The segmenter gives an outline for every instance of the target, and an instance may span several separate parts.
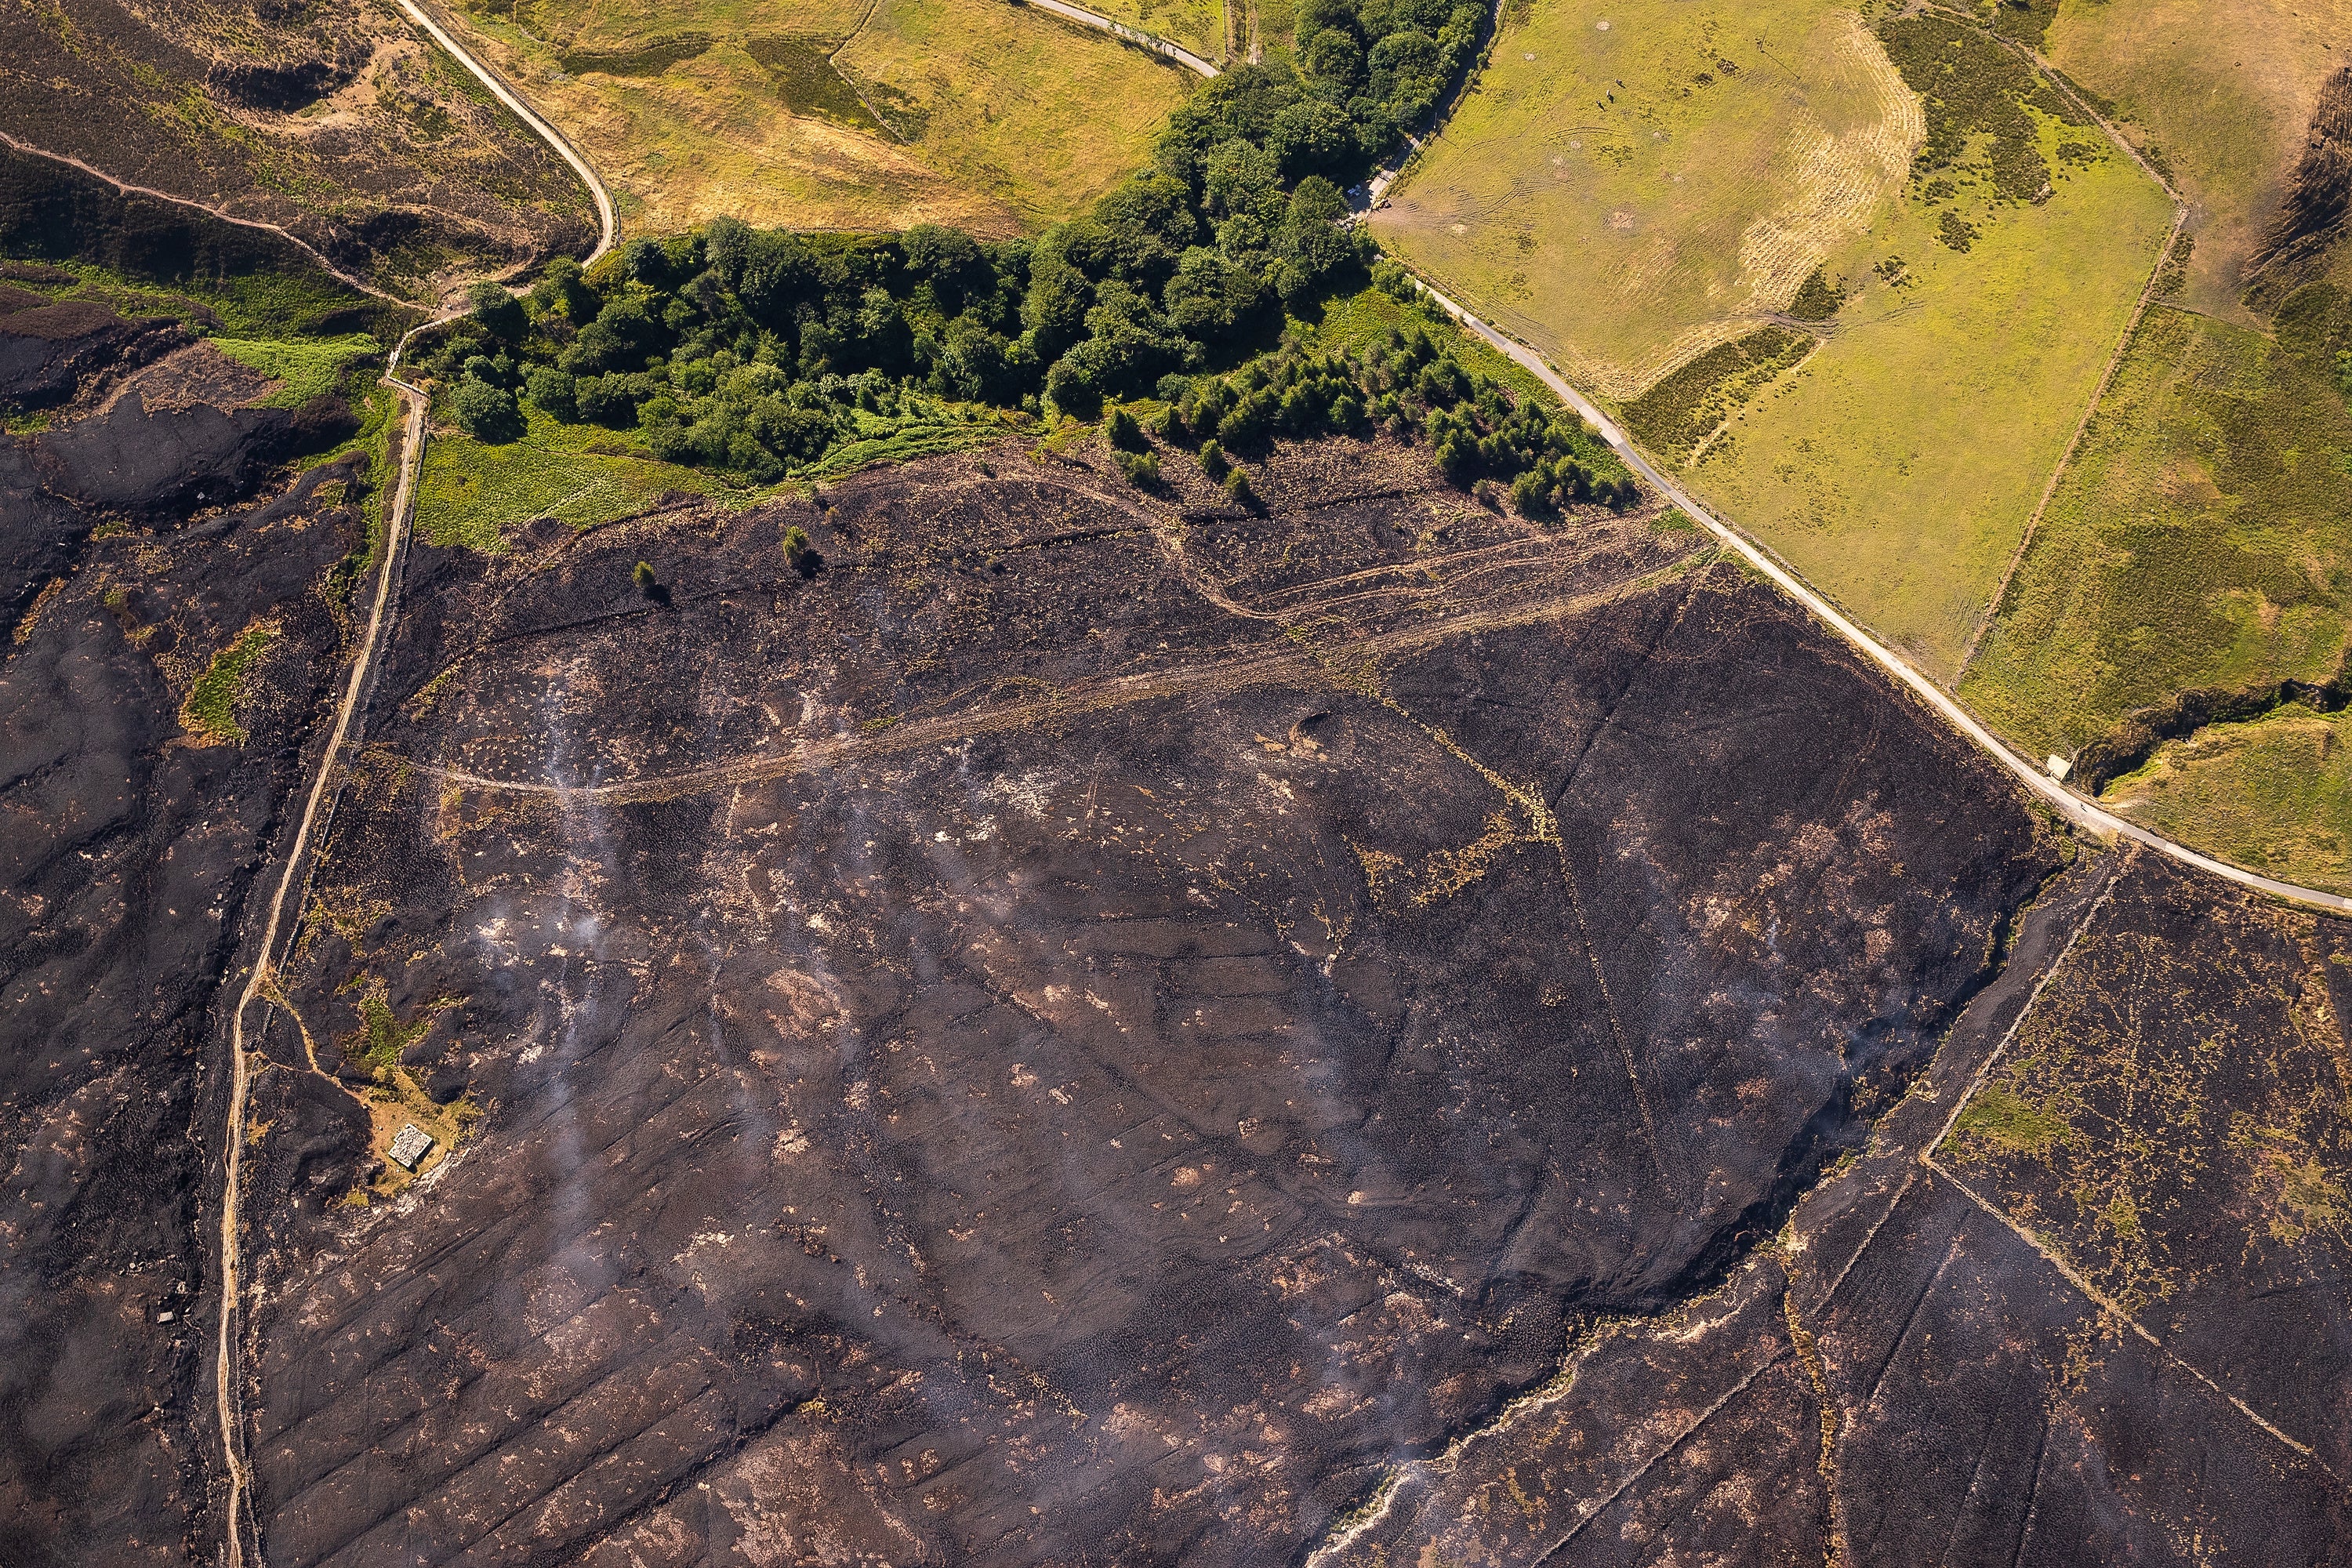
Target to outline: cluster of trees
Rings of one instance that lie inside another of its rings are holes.
[[[1619,510],[1640,499],[1631,477],[1601,477],[1586,459],[1617,468],[1592,429],[1572,413],[1517,398],[1492,378],[1467,370],[1416,324],[1359,353],[1307,350],[1292,343],[1227,375],[1197,380],[1168,408],[1155,432],[1169,442],[1198,441],[1202,468],[1246,500],[1248,479],[1232,457],[1261,451],[1277,434],[1307,438],[1331,433],[1367,436],[1380,429],[1398,439],[1426,439],[1448,479],[1467,488],[1486,479],[1508,486],[1513,500],[1525,514],[1547,517],[1572,505],[1599,503]],[[1109,431],[1114,447],[1141,448],[1133,425],[1115,418]],[[1129,476],[1141,485],[1157,479],[1157,467],[1127,463]]]
[[[1034,238],[992,243],[933,226],[897,235],[802,235],[719,219],[686,237],[635,241],[587,271],[560,258],[521,299],[485,285],[421,365],[448,386],[450,413],[482,439],[509,439],[522,429],[521,399],[557,418],[630,429],[662,458],[773,479],[856,434],[856,412],[904,415],[929,399],[1094,416],[1105,400],[1181,395],[1194,378],[1265,351],[1277,336],[1285,311],[1361,285],[1377,252],[1346,219],[1342,185],[1361,179],[1469,63],[1485,14],[1476,4],[1433,0],[1307,0],[1298,23],[1304,68],[1242,65],[1207,83],[1171,117],[1153,164],[1105,196],[1093,210]]]

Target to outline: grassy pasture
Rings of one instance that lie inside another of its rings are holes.
[[[1797,369],[1754,396],[1690,471],[1694,486],[1939,679],[1953,679],[1977,618],[1992,593],[2127,321],[2170,218],[2164,195],[2118,153],[2054,170],[2055,195],[2042,204],[1997,205],[1965,194],[1942,207],[1906,196],[1834,269],[1864,281],[1836,318],[1834,333]],[[1965,252],[1944,243],[1945,217],[1965,212],[1974,233]],[[2062,128],[2043,125],[2053,146]]]
[[[1226,43],[1226,7],[1222,0],[1097,0],[1087,8],[1175,42],[1213,63],[1223,63],[1230,57]],[[1234,0],[1233,10],[1237,27],[1245,25],[1243,0]]]
[[[2329,715],[2290,704],[2248,722],[2213,725],[2160,747],[2146,766],[2114,782],[2102,795],[2104,803],[2159,832],[2233,863],[2298,884],[2352,895],[2352,710]]]
[[[2347,62],[2346,47],[2352,44],[2352,0],[2064,0],[2042,40],[2046,53],[2070,78],[2101,97],[2136,141],[2153,149],[2194,208],[2189,232],[2194,243],[2179,299],[2192,309],[2252,326],[2254,321],[2239,300],[2242,270],[2261,232],[2277,208],[2290,171],[2301,151],[2320,83]]]
[[[698,471],[633,454],[625,437],[599,426],[561,424],[526,403],[527,433],[516,442],[492,446],[458,434],[436,435],[427,446],[417,493],[416,529],[430,544],[442,547],[461,545],[493,554],[504,550],[509,531],[546,515],[583,529],[646,510],[667,490],[714,494],[718,481]]]
[[[1977,711],[2037,751],[2065,754],[2111,730],[2124,716],[2191,689],[2252,689],[2291,679],[2324,682],[2344,660],[2352,599],[2352,415],[2334,380],[2326,326],[2308,342],[2292,320],[2279,341],[2210,318],[2159,307],[2150,310],[2050,507],[2001,610],[1959,689]]]
[[[604,174],[630,230],[672,232],[724,214],[757,225],[819,228],[894,228],[937,221],[998,237],[1036,228],[1081,209],[1148,157],[1150,136],[1191,79],[1144,52],[1003,0],[789,0],[778,6],[711,0],[659,7],[637,0],[524,0],[507,12],[486,5],[461,17],[490,59],[515,78]]]
[[[1815,0],[1771,0],[1739,7],[1717,0],[1554,0],[1508,9],[1488,67],[1372,222],[1382,242],[1445,284],[1465,304],[1548,353],[1571,378],[1613,397],[1633,396],[1673,367],[1786,310],[1813,269],[1861,239],[1899,186],[1924,127],[1917,103],[1857,15]]]

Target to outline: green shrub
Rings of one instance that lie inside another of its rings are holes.
[[[812,575],[822,561],[804,528],[795,524],[788,527],[782,537],[782,551],[788,566],[804,577]]]
[[[528,395],[532,402],[546,413],[565,423],[575,422],[579,417],[574,378],[567,373],[550,367],[537,367],[530,372],[527,381]]]
[[[1129,411],[1123,408],[1113,408],[1108,416],[1104,426],[1105,437],[1112,447],[1132,452],[1141,451],[1144,445],[1143,432],[1138,422]]]
[[[1146,450],[1139,452],[1121,451],[1117,454],[1120,470],[1131,484],[1139,489],[1156,488],[1160,479],[1160,465],[1156,453]]]
[[[1203,443],[1199,451],[1198,459],[1202,471],[1213,480],[1223,481],[1229,471],[1230,464],[1221,445],[1217,440],[1211,438]]]
[[[524,425],[513,397],[504,390],[476,379],[460,380],[451,395],[451,408],[459,426],[476,438],[494,444],[510,442],[522,435]]]

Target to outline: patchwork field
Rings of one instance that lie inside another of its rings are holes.
[[[1936,676],[1950,680],[2151,273],[2171,216],[2165,194],[2088,121],[1984,35],[1931,16],[1886,25],[1901,67],[1926,89],[1928,132],[1911,182],[1862,238],[1828,265],[1827,321],[1789,324],[1821,335],[1821,345],[1793,367],[1777,352],[1769,376],[1729,366],[1711,417],[1725,428],[1667,457],[1688,461],[1691,483]],[[1657,398],[1691,403],[1695,389],[1664,385],[1625,409],[1634,429],[1658,422]]]
[[[521,0],[467,12],[459,20],[488,59],[513,77],[603,173],[631,230],[673,232],[720,215],[804,228],[898,228],[931,221],[1001,237],[1039,227],[1084,207],[1147,157],[1153,130],[1188,89],[1191,77],[1143,51],[1003,0],[801,0],[761,8],[729,0],[656,7],[633,0]]]
[[[1751,7],[1648,0],[1621,7],[1592,0],[1513,8],[1478,82],[1372,221],[1383,243],[1451,289],[1466,305],[1549,353],[1570,376],[1611,396],[1633,396],[1674,366],[1789,308],[1813,269],[1861,240],[1902,182],[1913,148],[1926,132],[1918,104],[1856,14],[1813,0],[1779,0]]]
[[[2352,38],[2352,7],[2147,3],[2063,5],[2043,46],[2158,162],[2190,204],[2187,234],[2158,282],[2166,301],[2144,319],[1958,689],[1976,710],[2032,749],[2081,758],[2080,783],[2108,789],[2116,804],[2196,847],[2315,886],[2347,885],[2343,788],[2334,721],[2297,706],[2263,716],[2288,681],[2314,689],[2341,677],[2352,613],[2352,430],[2341,354],[2352,345],[2352,301],[2340,288],[2340,172],[2352,131],[2352,86],[2340,51]],[[2189,720],[2231,719],[2201,731]]]
[[[1938,216],[1921,203],[1905,202],[1872,237],[1904,282],[1893,287],[1875,275],[1821,349],[1753,400],[1690,473],[1695,487],[1938,678],[1950,679],[2118,338],[2168,223],[2168,204],[2127,162],[2112,155],[2064,180],[2062,195],[1983,222],[1965,254],[1940,243]]]

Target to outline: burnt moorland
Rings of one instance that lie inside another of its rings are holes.
[[[347,591],[362,563],[366,462],[357,454],[298,468],[292,459],[331,450],[357,424],[340,397],[289,409],[255,405],[272,384],[167,319],[123,319],[103,305],[0,286],[0,407],[41,405],[47,427],[0,436],[0,1562],[121,1563],[209,1560],[218,1447],[205,1404],[220,1144],[218,988],[236,960],[254,880],[276,837],[285,799],[316,761],[305,748],[351,641]],[[215,727],[191,729],[187,702],[219,655],[243,639],[254,651],[243,682],[220,681]]]
[[[586,194],[557,154],[521,129],[460,65],[426,43],[394,8],[243,0],[210,6],[149,6],[131,0],[61,0],[0,11],[0,233],[21,240],[75,176],[68,163],[244,221],[278,226],[341,268],[395,293],[430,295],[443,283],[587,247],[597,226]]]
[[[269,1562],[1293,1562],[1365,1506],[1395,1464],[1430,1456],[1559,1377],[1572,1345],[1744,1279],[1797,1199],[1903,1095],[1970,1000],[2018,983],[2011,933],[2075,855],[1985,763],[1776,598],[1656,515],[1535,524],[1471,503],[1410,447],[1335,439],[1264,464],[1261,510],[1234,509],[1187,467],[1149,495],[1077,458],[1011,447],[866,474],[803,500],[731,515],[686,507],[593,531],[526,530],[500,557],[416,547],[367,737],[336,812],[267,1050],[251,1219],[264,1284],[245,1351],[257,1517]],[[395,1077],[464,1111],[472,1131],[415,1182],[383,1163],[372,1097]]]

